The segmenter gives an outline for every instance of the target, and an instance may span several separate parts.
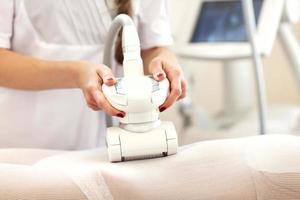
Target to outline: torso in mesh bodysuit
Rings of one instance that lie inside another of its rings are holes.
[[[169,200],[216,199],[228,200],[239,199],[300,199],[300,138],[296,136],[280,135],[271,135],[267,136],[259,136],[240,139],[232,139],[203,142],[181,147],[178,154],[170,157],[121,163],[107,163],[106,149],[99,149],[86,151],[72,152],[47,151],[39,150],[0,150],[0,189],[1,199],[111,199],[122,200],[126,199],[151,200],[158,199]]]

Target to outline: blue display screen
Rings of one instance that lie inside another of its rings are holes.
[[[242,9],[241,1],[231,1],[223,2],[220,1],[216,2],[204,2],[202,5],[201,11],[199,14],[191,41],[192,43],[203,42],[242,42],[247,40],[247,38],[244,20]],[[262,5],[263,0],[253,0],[256,22],[257,23]]]

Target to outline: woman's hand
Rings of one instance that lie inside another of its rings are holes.
[[[187,89],[187,84],[184,78],[182,70],[178,63],[176,58],[172,51],[165,47],[159,47],[150,49],[147,50],[143,50],[142,54],[144,62],[146,67],[145,71],[152,74],[154,78],[159,81],[164,80],[166,77],[170,83],[170,93],[166,100],[159,108],[160,112],[162,112],[171,106],[175,102],[185,97]]]
[[[160,112],[162,112],[171,106],[174,102],[183,98],[186,96],[187,85],[185,79],[184,81],[183,73],[180,67],[180,66],[172,64],[162,58],[158,57],[152,60],[149,65],[149,70],[152,74],[154,78],[155,79],[159,81],[163,80],[166,78],[169,80],[170,84],[170,93],[166,100],[159,108]]]
[[[103,83],[111,87],[116,81],[113,75],[111,69],[104,65],[98,65],[87,62],[80,62],[79,65],[78,85],[82,90],[88,106],[94,110],[102,110],[110,115],[119,117],[123,118],[126,114],[123,112],[118,110],[111,106],[107,99],[105,97],[102,91],[102,85]]]

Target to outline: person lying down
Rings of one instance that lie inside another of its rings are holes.
[[[236,139],[230,139],[200,142],[185,146],[179,148],[179,154],[168,157],[119,163],[109,163],[106,154],[106,149],[99,149],[74,152],[43,150],[15,149],[0,149],[0,199],[11,200],[16,199],[63,200],[113,200],[167,200],[220,199],[225,200],[280,199],[300,199],[300,137],[288,135],[267,135]]]

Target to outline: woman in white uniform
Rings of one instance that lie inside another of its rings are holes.
[[[166,0],[137,0],[133,1],[125,0],[23,0],[0,0],[0,7],[0,148],[7,147],[20,147],[62,149],[68,150],[92,148],[103,145],[106,128],[104,112],[113,116],[124,117],[125,113],[115,109],[109,104],[103,95],[100,87],[102,83],[109,85],[114,84],[115,78],[109,66],[104,66],[101,59],[106,36],[113,16],[119,13],[126,13],[131,15],[136,23],[140,37],[145,70],[152,74],[158,80],[168,78],[171,83],[171,92],[164,104],[159,107],[162,112],[185,95],[186,85],[180,68],[174,55],[167,47],[172,44],[168,15],[168,4]]]

